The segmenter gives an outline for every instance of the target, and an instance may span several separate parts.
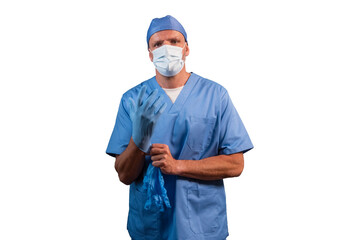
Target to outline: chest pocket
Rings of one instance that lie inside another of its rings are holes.
[[[186,143],[190,149],[196,152],[200,152],[207,148],[210,143],[213,136],[214,128],[215,128],[216,118],[206,118],[194,117],[192,116],[187,119],[186,123],[189,130]]]

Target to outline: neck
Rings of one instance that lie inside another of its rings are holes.
[[[156,70],[156,79],[159,85],[163,88],[168,88],[168,89],[181,87],[185,85],[187,81],[191,74],[187,72],[185,66],[184,66],[182,70],[176,75],[171,77],[166,77],[162,75]]]

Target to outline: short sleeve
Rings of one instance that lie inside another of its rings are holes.
[[[130,140],[132,132],[132,125],[130,117],[127,110],[127,105],[124,97],[123,97],[120,103],[118,111],[114,128],[107,147],[106,152],[108,154],[111,156],[115,157],[115,155],[120,154],[125,150]]]
[[[242,152],[244,153],[252,149],[253,145],[243,123],[230,98],[230,97],[226,91],[221,100],[221,118],[220,125],[219,154],[227,154],[225,155],[232,154]]]

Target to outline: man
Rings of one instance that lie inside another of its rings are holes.
[[[130,185],[128,230],[132,239],[175,239],[184,240],[189,239],[223,240],[228,236],[225,193],[223,182],[223,178],[240,176],[244,166],[243,153],[254,148],[242,122],[225,89],[218,84],[192,73],[186,72],[185,60],[189,53],[186,33],[182,25],[170,15],[152,20],[147,35],[147,40],[150,60],[154,63],[157,75],[127,91],[122,97],[114,129],[106,152],[110,155],[116,157],[115,168],[122,183]],[[153,207],[144,207],[149,196],[144,188],[144,178],[149,168],[161,169],[160,179],[161,187],[165,187],[169,203],[162,211]]]

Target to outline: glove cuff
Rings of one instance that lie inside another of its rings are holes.
[[[145,153],[149,153],[150,152],[151,142],[150,144],[150,139],[142,139],[142,141],[137,139],[132,138],[134,139],[133,140],[135,144],[139,149]]]

